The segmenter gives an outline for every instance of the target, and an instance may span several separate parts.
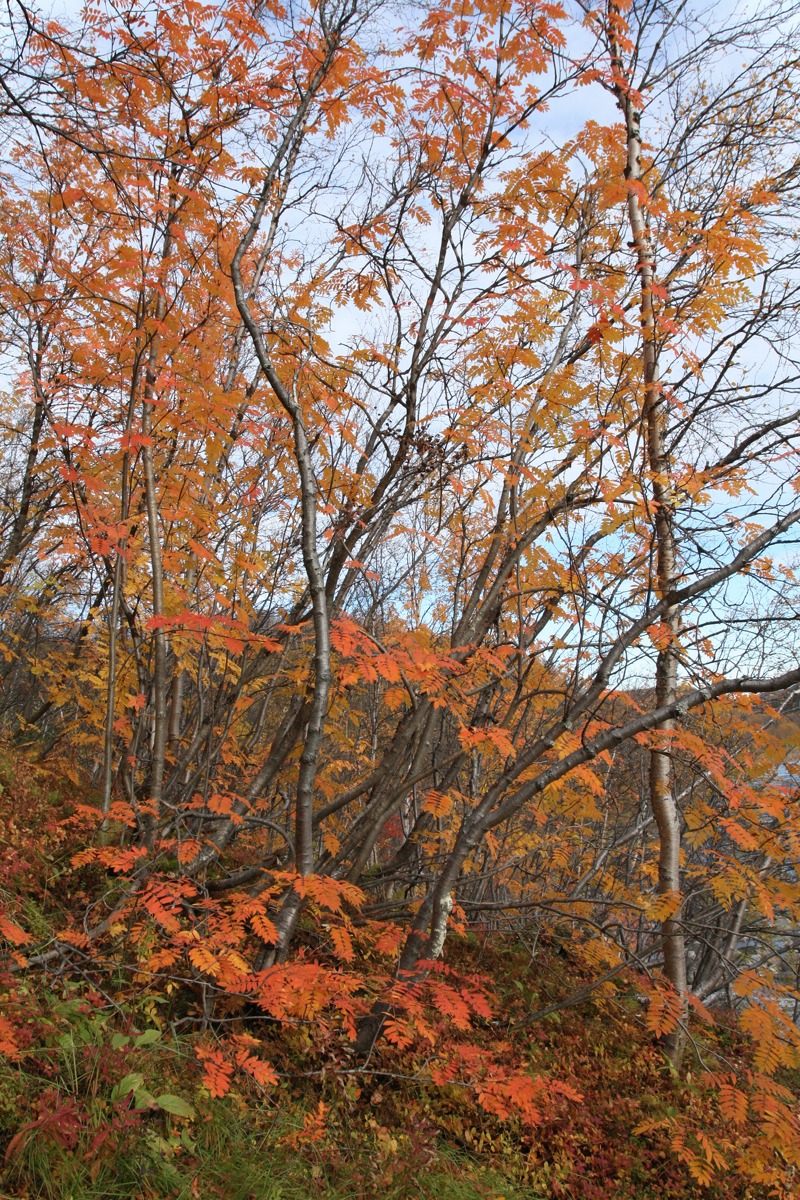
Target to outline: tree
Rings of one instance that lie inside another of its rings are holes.
[[[368,912],[404,923],[398,985],[420,982],[442,951],[451,912],[553,912],[580,925],[605,972],[633,962],[653,976],[653,1028],[679,1066],[690,1008],[727,984],[752,910],[796,917],[796,887],[787,871],[798,826],[792,792],[769,781],[761,750],[777,712],[740,697],[774,697],[788,705],[800,682],[787,631],[797,592],[789,553],[797,520],[796,276],[797,64],[783,49],[791,11],[707,31],[699,13],[649,0],[566,13],[553,4],[495,0],[427,6],[389,40],[380,6],[345,0],[295,10],[221,2],[84,12],[80,33],[25,11],[3,75],[9,151],[3,179],[3,342],[14,374],[8,398],[3,519],[4,714],[19,736],[94,773],[103,838],[83,855],[128,877],[114,904],[144,906],[172,940],[164,970],[184,954],[217,990],[261,994],[275,964],[290,961],[305,904],[339,915],[340,955],[352,955],[345,910],[363,890]],[[362,1021],[357,1045],[368,1051],[399,1005],[396,987]],[[182,921],[194,922],[203,947],[188,951]],[[698,813],[718,823],[712,839],[698,840]],[[649,759],[649,787],[636,789],[643,754]],[[714,939],[698,932],[713,906]]]

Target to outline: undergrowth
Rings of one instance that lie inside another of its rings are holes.
[[[113,959],[81,952],[34,971],[12,953],[0,979],[0,1027],[14,1031],[0,1066],[0,1196],[24,1200],[491,1200],[767,1200],[771,1189],[756,1187],[736,1170],[737,1141],[731,1140],[703,1060],[724,1060],[734,1071],[746,1064],[747,1048],[724,1012],[701,1035],[694,1058],[680,1077],[671,1072],[647,1031],[640,995],[623,975],[590,992],[580,1004],[559,1005],[583,987],[593,971],[555,930],[540,937],[534,957],[516,940],[478,929],[448,939],[444,964],[450,982],[483,980],[493,1009],[460,1025],[439,1015],[438,1036],[448,1039],[444,1059],[439,1042],[380,1043],[367,1063],[357,1059],[345,1035],[324,1017],[279,1023],[245,1007],[208,1011],[202,979],[147,978],[126,959],[123,930]],[[42,940],[80,915],[106,881],[94,868],[70,872],[69,803],[47,778],[7,759],[0,762],[0,829],[5,851],[0,877],[8,912]],[[207,1056],[234,1036],[264,1071],[233,1073],[225,1096],[215,1094]],[[726,1167],[708,1187],[700,1187],[686,1165],[689,1154],[702,1155],[705,1130],[730,1147]],[[486,1063],[507,1072],[508,1089],[480,1094]],[[511,1088],[528,1086],[527,1110],[506,1102]],[[734,1135],[743,1146],[751,1132],[745,1124]]]

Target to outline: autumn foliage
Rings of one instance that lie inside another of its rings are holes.
[[[288,1079],[304,1079],[305,1122],[285,1145],[329,1150],[333,1130],[370,1128],[388,1161],[415,1128],[448,1138],[475,1154],[513,1148],[519,1185],[551,1197],[793,1196],[798,1183],[799,943],[795,526],[798,521],[798,79],[792,6],[710,27],[698,8],[623,0],[565,6],[534,0],[458,0],[389,7],[370,0],[172,2],[115,6],[101,0],[68,20],[12,4],[0,52],[0,344],[0,712],[7,776],[0,802],[3,969],[2,1048],[17,1075],[37,1075],[6,1153],[19,1188],[26,1146],[46,1128],[66,1155],[134,1144],[152,1118],[177,1124],[157,1153],[192,1156],[196,1107],[237,1094],[287,1102]],[[140,1063],[150,1031],[163,1050],[191,1047],[178,1092],[153,1090]],[[69,1091],[51,1084],[54,1021],[94,1065]],[[381,1079],[388,1125],[356,1126]]]

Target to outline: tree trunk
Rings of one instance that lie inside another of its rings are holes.
[[[642,376],[644,391],[642,419],[654,537],[655,561],[655,589],[660,601],[668,598],[675,591],[678,576],[674,518],[675,514],[666,441],[667,414],[664,393],[658,379],[656,327],[652,288],[654,281],[654,252],[641,195],[643,190],[641,115],[631,81],[626,75],[617,36],[620,10],[610,3],[608,27],[617,102],[625,122],[627,153],[625,176],[628,183],[628,215],[636,257],[636,269],[639,281],[642,340]],[[659,834],[658,896],[671,898],[675,910],[661,922],[664,973],[682,1001],[682,1022],[666,1037],[665,1050],[672,1063],[678,1066],[684,1049],[688,986],[685,941],[680,916],[680,895],[681,819],[674,793],[672,760],[668,742],[675,723],[671,717],[654,727],[663,742],[650,753],[649,782],[650,804]],[[657,708],[673,703],[677,695],[678,637],[680,629],[679,606],[671,604],[664,613],[656,667],[655,702]]]

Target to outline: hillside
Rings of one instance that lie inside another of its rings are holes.
[[[361,988],[305,1001],[306,1016],[277,1021],[240,1004],[205,1017],[203,981],[141,972],[128,925],[115,929],[98,952],[52,957],[39,968],[5,967],[1,1027],[6,1058],[0,1072],[0,1117],[4,1158],[3,1194],[28,1200],[89,1200],[214,1197],[230,1200],[302,1200],[309,1197],[403,1200],[690,1200],[754,1200],[774,1194],[772,1185],[753,1183],[754,1171],[769,1172],[779,1190],[782,1168],[770,1150],[784,1099],[795,1105],[799,1073],[781,1070],[768,1091],[733,1015],[718,1007],[699,1028],[682,1077],[677,1076],[653,1041],[639,979],[625,971],[598,985],[594,966],[572,945],[566,925],[536,940],[477,927],[450,938],[436,977],[405,1000],[406,1036],[384,1041],[365,1063],[335,1008],[338,998],[365,1012],[377,965],[371,952],[337,963],[312,922],[302,931],[300,961],[362,980]],[[68,865],[79,841],[72,787],[55,787],[51,777],[7,750],[1,764],[0,826],[4,845],[2,885],[7,909],[40,944],[70,921],[76,928],[107,886],[102,875]],[[156,934],[139,925],[137,943]]]

